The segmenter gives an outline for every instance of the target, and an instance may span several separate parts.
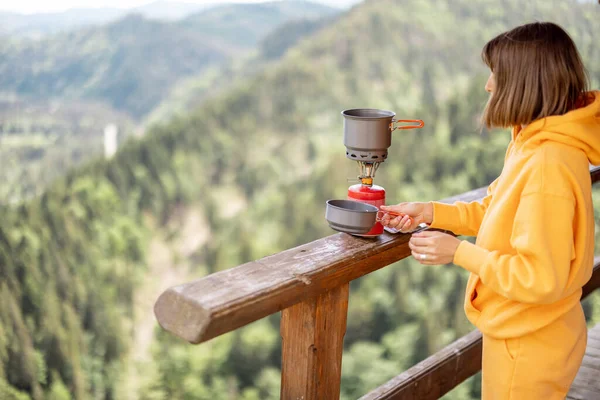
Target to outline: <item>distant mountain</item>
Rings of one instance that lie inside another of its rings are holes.
[[[167,120],[175,115],[189,113],[199,106],[202,102],[249,78],[276,61],[301,40],[308,40],[322,29],[335,23],[340,14],[336,14],[318,18],[309,18],[295,19],[280,25],[265,36],[258,45],[256,53],[240,62],[230,63],[224,66],[212,67],[201,74],[180,80],[173,88],[167,97],[145,117],[145,125]]]
[[[125,111],[134,116],[139,116],[156,103],[176,80],[184,76],[197,73],[207,66],[224,61],[229,54],[225,46],[217,46],[189,29],[183,29],[175,24],[148,20],[139,15],[130,15],[108,25],[59,34],[39,41],[5,41],[0,44],[0,91],[45,98],[55,97],[92,99],[105,101],[120,111]]]
[[[206,36],[236,44],[242,47],[253,46],[262,38],[283,22],[299,19],[312,19],[336,13],[338,10],[317,3],[305,1],[277,1],[277,2],[246,4],[233,4],[216,7],[188,17],[180,22],[180,25],[193,28],[196,32],[200,32]],[[240,35],[240,31],[244,31],[244,35]]]
[[[191,3],[159,0],[145,5],[128,9],[104,7],[96,8],[74,8],[63,12],[49,13],[23,14],[7,12],[0,12],[0,35],[16,35],[33,38],[38,38],[45,35],[92,25],[97,25],[111,22],[131,13],[138,13],[147,18],[165,20],[175,20],[183,18],[189,15],[211,7],[213,4],[195,4]]]
[[[182,19],[205,10],[218,7],[218,3],[207,3],[199,4],[186,2],[158,0],[151,3],[131,8],[100,7],[96,8],[75,8],[60,12],[25,14],[0,11],[0,36],[17,36],[29,38],[40,38],[51,34],[80,28],[92,25],[99,25],[108,23],[124,17],[128,14],[140,14],[149,19],[172,21]],[[359,2],[363,0],[323,0],[320,7],[340,9]],[[308,3],[303,0],[285,0],[280,3],[304,3],[309,13],[314,10],[317,5]],[[234,1],[227,6],[234,12],[237,8],[238,4]],[[298,11],[298,6],[291,6],[294,11]],[[299,17],[305,14],[301,11]],[[227,24],[232,22],[228,19]]]
[[[254,46],[273,29],[292,19],[323,16],[336,12],[332,8],[304,1],[240,4],[215,7],[177,22],[162,22],[148,19],[138,14],[132,14],[107,25],[58,34],[39,40],[0,40],[0,91],[44,98],[80,98],[104,101],[120,111],[124,111],[137,118],[141,117],[165,97],[174,83],[183,78],[201,73],[209,66],[220,65],[231,57],[239,57]]]
[[[264,37],[259,44],[259,53],[262,58],[269,60],[277,59],[283,55],[288,49],[292,47],[302,39],[309,36],[323,28],[336,22],[334,19],[335,17],[328,16],[321,18],[305,18],[293,20],[279,26]]]
[[[169,1],[159,0],[151,3],[133,8],[133,12],[140,13],[146,17],[151,19],[176,20],[183,18],[187,16],[215,6],[216,4],[209,3],[199,4],[185,2]]]
[[[103,128],[108,122],[119,125],[119,138],[123,139],[135,129],[126,114],[140,116],[152,109],[152,113],[144,117],[144,123],[165,121],[174,114],[192,109],[207,98],[256,73],[284,52],[283,47],[291,45],[310,32],[293,26],[316,23],[323,24],[321,19],[290,20],[277,26],[277,37],[269,40],[270,32],[266,35],[267,47],[261,42],[255,56],[244,56],[252,48],[237,44],[234,37],[222,40],[217,36],[195,32],[194,24],[183,27],[179,24],[149,20],[139,15],[132,15],[103,27],[79,29],[73,32],[58,34],[40,41],[16,40],[0,42],[0,157],[5,168],[0,169],[0,204],[19,202],[41,192],[47,185],[66,171],[101,154]],[[314,9],[332,10],[303,3],[296,4],[306,6],[298,15],[315,15]],[[263,13],[272,13],[272,8],[261,6]],[[233,53],[237,56],[235,62],[226,62]],[[248,31],[251,25],[240,28],[240,32]],[[253,18],[258,21],[261,15],[259,11]],[[281,14],[273,21],[286,18]],[[136,131],[141,133],[144,128],[140,126]],[[10,93],[4,98],[1,92]]]
[[[121,17],[125,14],[124,10],[113,8],[102,8],[92,9],[86,8],[84,9],[73,9],[59,13],[22,14],[9,12],[0,12],[0,35],[7,36],[17,36],[34,38],[43,36],[48,34],[80,27],[88,25],[102,24]]]

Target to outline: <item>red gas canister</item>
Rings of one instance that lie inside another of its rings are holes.
[[[348,187],[348,199],[373,205],[379,208],[380,206],[385,205],[385,190],[382,186],[374,185],[370,186],[361,184],[356,184]],[[356,236],[361,236],[370,237],[379,235],[383,233],[384,229],[380,222],[376,222],[373,228],[365,234]]]

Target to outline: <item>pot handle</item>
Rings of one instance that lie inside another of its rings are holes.
[[[376,221],[378,222],[381,221],[381,220],[385,214],[388,214],[392,216],[405,216],[405,214],[403,213],[398,213],[391,211],[387,211],[379,210],[377,213],[376,217]],[[381,215],[379,214],[382,213]],[[412,219],[411,220],[412,222]]]
[[[392,132],[397,129],[411,129],[415,128],[416,129],[421,128],[424,126],[424,122],[421,120],[396,120],[394,118],[390,124],[390,128]],[[419,125],[415,125],[395,126],[394,128],[394,123],[401,123],[399,122],[406,123],[415,123]]]

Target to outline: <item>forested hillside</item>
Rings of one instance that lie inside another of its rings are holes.
[[[37,194],[68,169],[102,154],[103,130],[107,124],[116,124],[119,130],[119,142],[143,134],[147,121],[164,121],[177,112],[188,110],[203,100],[260,71],[268,62],[272,62],[303,36],[307,35],[320,16],[330,16],[336,10],[306,1],[256,4],[236,4],[219,7],[173,22],[161,22],[134,15],[104,26],[81,29],[47,37],[40,41],[24,40],[18,33],[0,40],[0,158],[4,162],[0,174],[0,203],[18,202]],[[145,14],[158,12],[164,4],[158,2],[139,8]],[[50,15],[25,18],[42,23],[51,23]],[[279,42],[268,39],[273,29],[278,30]],[[226,18],[233,18],[236,13],[241,15],[235,24],[225,23]],[[73,11],[60,16],[66,20],[81,13]],[[292,29],[284,28],[301,22],[305,24]],[[167,3],[173,6],[172,12],[177,13],[177,4]],[[264,55],[257,47],[267,49]],[[158,109],[146,117],[159,103]],[[274,44],[261,45],[264,40]]]
[[[129,12],[139,13],[148,18],[166,20],[182,18],[211,6],[213,4],[197,4],[186,2],[158,0],[129,9],[105,7],[85,8],[73,8],[60,12],[47,12],[27,14],[0,11],[0,35],[7,36],[15,36],[33,38],[39,38],[50,34],[79,28],[84,26],[104,24],[125,16]]]
[[[137,118],[141,117],[166,96],[174,83],[184,77],[198,74],[208,67],[221,64],[233,56],[238,57],[255,46],[262,37],[281,24],[293,19],[314,18],[334,13],[334,9],[313,3],[293,1],[258,4],[238,4],[216,7],[193,15],[179,21],[167,22],[146,19],[141,14],[132,14],[106,25],[61,33],[38,40],[0,38],[0,91],[16,93],[22,96],[76,98],[105,101],[119,111],[126,112]]]
[[[108,123],[115,124],[119,129],[119,141],[123,142],[135,132],[134,121],[126,114],[117,112],[102,104],[78,101],[73,103],[54,100],[21,99],[10,97],[4,98],[0,97],[0,159],[2,163],[0,170],[0,204],[15,203],[21,202],[41,193],[46,186],[69,169],[93,158],[103,156],[103,130]]]
[[[180,80],[173,88],[165,99],[146,116],[145,123],[151,124],[167,120],[176,115],[189,113],[201,105],[205,100],[234,86],[253,76],[270,64],[275,62],[300,41],[310,41],[317,32],[329,25],[334,24],[339,15],[335,14],[317,18],[313,17],[294,19],[278,26],[260,40],[256,49],[245,58],[232,60],[225,65],[208,68],[203,74]]]
[[[192,15],[180,21],[178,25],[190,28],[208,38],[228,45],[237,49],[246,49],[256,44],[273,30],[284,22],[302,19],[316,19],[328,15],[336,14],[338,10],[321,4],[304,0],[297,1],[279,1],[249,4],[229,4],[212,8],[203,12]]]
[[[578,43],[595,87],[600,86],[600,48],[594,45],[600,33],[598,5],[573,1],[522,2],[515,0],[371,0],[357,7],[286,53],[283,59],[211,100],[190,114],[153,126],[142,140],[128,144],[110,161],[98,161],[71,173],[34,202],[0,209],[0,295],[3,306],[0,310],[0,399],[129,399],[124,365],[136,335],[134,298],[140,283],[157,260],[184,268],[190,279],[246,262],[332,233],[322,217],[326,199],[346,196],[347,178],[357,175],[354,164],[344,157],[341,109],[365,107],[392,109],[402,118],[422,118],[426,125],[422,130],[395,133],[389,158],[379,169],[376,182],[387,188],[389,202],[437,199],[487,184],[499,174],[509,135],[501,131],[479,133],[478,116],[488,96],[483,89],[488,72],[478,56],[486,39],[521,22],[550,19],[563,25]],[[342,398],[354,399],[472,329],[461,311],[466,272],[449,266],[423,267],[409,258],[352,283],[343,367]],[[195,348],[155,328],[156,336],[149,349],[153,358],[138,369],[144,374],[135,396],[141,399],[278,399],[280,344],[277,314]],[[473,380],[448,395],[455,399],[477,398],[479,389]],[[587,317],[600,321],[600,300],[596,293],[586,304]],[[158,242],[168,249],[167,255],[157,259]],[[198,224],[188,230],[191,218]]]

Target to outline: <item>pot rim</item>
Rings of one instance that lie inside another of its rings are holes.
[[[376,120],[387,119],[395,117],[396,113],[392,111],[383,109],[369,108],[355,108],[353,109],[348,109],[341,112],[344,117],[345,118],[359,120]],[[388,113],[391,115],[383,116],[376,116],[372,117],[352,115],[348,113],[355,112],[359,111],[374,111]]]
[[[361,214],[367,214],[376,213],[380,210],[375,206],[367,203],[359,202],[353,200],[341,199],[331,199],[326,201],[327,205],[327,206],[333,208],[341,210],[347,212],[349,212]],[[366,208],[373,208],[370,210],[355,210],[338,206],[335,205],[330,202],[334,202],[335,201],[352,201],[360,204],[366,206]]]

